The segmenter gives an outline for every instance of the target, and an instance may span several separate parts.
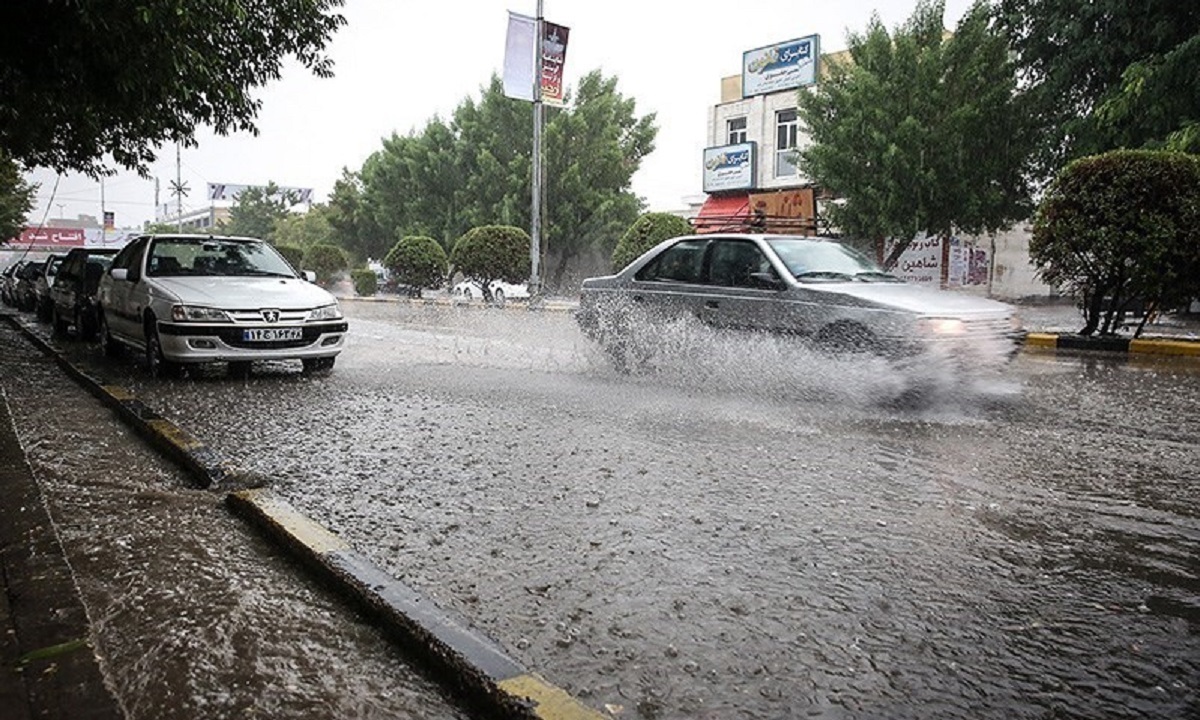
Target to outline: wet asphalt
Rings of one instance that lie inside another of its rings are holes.
[[[919,409],[889,403],[911,381],[877,360],[825,358],[788,344],[754,338],[728,342],[672,327],[653,370],[634,376],[618,375],[563,314],[347,302],[353,341],[329,376],[306,377],[288,365],[265,365],[237,381],[218,371],[174,382],[150,380],[136,361],[108,362],[89,347],[68,346],[75,361],[124,386],[428,597],[470,619],[517,658],[594,707],[618,717],[1037,718],[1189,717],[1197,714],[1200,671],[1200,495],[1194,471],[1200,458],[1200,364],[1090,356],[1022,355],[1001,376],[966,380],[921,368],[934,392]],[[80,580],[102,639],[140,718],[170,699],[185,717],[234,716],[252,710],[271,717],[456,717],[455,710],[381,637],[220,509],[214,494],[186,488],[178,474],[86,397],[46,414],[45,386],[69,394],[56,370],[17,351],[18,339],[6,333],[6,391],[26,447],[62,512],[65,542],[97,576]],[[322,680],[318,657],[338,674]]]

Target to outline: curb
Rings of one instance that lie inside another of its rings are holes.
[[[1029,333],[1025,340],[1025,347],[1035,350],[1099,351],[1103,352],[1156,355],[1178,357],[1200,357],[1200,341],[1188,340],[1173,340],[1164,338],[1144,339],[1135,339],[1116,337],[1088,337],[1071,334]]]
[[[412,653],[426,661],[444,683],[462,692],[481,710],[496,717],[549,720],[604,720],[607,716],[580,703],[573,696],[520,665],[494,642],[391,576],[324,527],[311,520],[266,488],[249,488],[227,493],[224,501],[233,512],[258,528],[264,535],[288,549],[335,590],[366,608]],[[125,388],[105,383],[71,364],[52,343],[45,341],[17,316],[3,314],[8,321],[85,388],[188,473],[203,489],[226,487],[246,478],[203,443],[149,408]]]
[[[397,296],[337,296],[338,302],[357,302],[387,304],[404,304],[416,306],[514,311],[568,313],[575,312],[574,304],[557,301],[545,301],[539,306],[526,300],[511,300],[502,305],[488,304],[482,301],[462,301],[444,297],[432,298],[412,298]]]

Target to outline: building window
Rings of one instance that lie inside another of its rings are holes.
[[[795,176],[799,173],[793,160],[793,156],[797,143],[798,124],[796,108],[781,110],[776,113],[776,138],[775,177]]]
[[[731,118],[727,120],[727,131],[728,143],[729,145],[744,143],[747,141],[747,117],[738,117],[736,118]]]

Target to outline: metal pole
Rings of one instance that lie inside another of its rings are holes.
[[[177,142],[176,162],[177,168],[176,188],[177,206],[177,232],[182,233],[182,207],[183,187],[181,179],[181,167],[180,144]]]
[[[543,61],[543,0],[538,0],[535,36],[535,67],[533,95],[534,124],[533,131],[532,170],[531,227],[531,272],[529,291],[535,302],[541,297],[540,261],[541,249],[541,212],[542,159],[541,155],[543,116],[542,89]]]
[[[103,177],[100,181],[101,208],[102,210],[101,215],[102,235],[101,244],[103,245],[107,243],[107,229],[106,216],[105,191],[105,187]]]

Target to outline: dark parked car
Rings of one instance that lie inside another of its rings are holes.
[[[59,268],[55,283],[50,290],[50,319],[57,334],[65,334],[70,327],[74,326],[77,336],[85,340],[95,339],[97,326],[97,293],[100,277],[111,264],[112,258],[119,250],[112,248],[75,248],[68,252]]]
[[[23,265],[15,274],[15,281],[11,292],[13,299],[13,303],[20,311],[33,311],[36,306],[36,283],[38,278],[42,273],[45,267],[45,261],[32,261]]]
[[[28,261],[18,261],[10,265],[0,272],[0,299],[4,304],[12,306],[15,305],[15,299],[13,293],[15,287],[16,277],[16,273]]]
[[[688,318],[720,331],[763,332],[796,337],[830,353],[865,352],[903,359],[934,353],[975,367],[1003,365],[1014,353],[1023,334],[1012,306],[989,299],[912,285],[882,271],[873,261],[846,245],[827,238],[744,234],[685,236],[664,241],[615,275],[584,280],[576,318],[586,334],[600,342],[620,368],[639,362],[641,335],[652,341],[662,323]]]
[[[56,276],[63,260],[63,255],[51,254],[46,259],[42,272],[35,280],[35,307],[38,319],[44,322],[49,322],[51,318],[51,306],[50,289],[55,283]]]

